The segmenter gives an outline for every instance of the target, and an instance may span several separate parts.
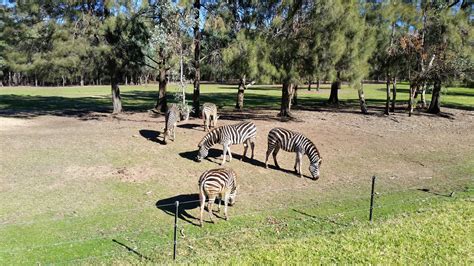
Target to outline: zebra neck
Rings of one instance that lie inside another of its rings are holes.
[[[313,143],[309,144],[306,150],[306,153],[311,163],[315,163],[320,159],[320,155],[319,152]]]
[[[206,140],[204,144],[204,146],[208,149],[214,145],[214,144],[218,143],[220,134],[221,133],[217,131],[220,129],[216,129],[208,133],[209,134],[207,139]]]

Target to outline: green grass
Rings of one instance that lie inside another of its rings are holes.
[[[87,86],[85,87],[42,87],[38,88],[30,87],[5,87],[0,89],[0,111],[7,111],[14,114],[18,113],[36,115],[48,113],[61,113],[69,111],[111,111],[110,86]],[[146,86],[121,86],[124,108],[128,111],[144,111],[152,108],[157,97],[157,86],[153,85]],[[245,108],[269,108],[278,109],[280,104],[281,88],[277,86],[260,86],[256,85],[247,90],[245,94]],[[236,86],[212,84],[202,84],[201,89],[201,102],[209,101],[216,102],[222,108],[232,109],[235,104]],[[443,90],[442,106],[470,110],[474,110],[474,88],[452,87]],[[313,108],[327,107],[326,102],[329,96],[329,85],[323,85],[321,90],[317,92],[313,89],[310,93],[304,88],[299,89],[299,103],[300,107]],[[365,84],[364,89],[367,102],[370,107],[383,108],[385,100],[385,90],[383,84]],[[357,92],[353,89],[343,86],[339,94],[342,106],[357,108],[358,103]],[[397,104],[405,106],[408,98],[408,84],[398,84]],[[169,84],[169,92],[174,92],[176,88],[175,84]],[[192,94],[187,94],[188,99],[192,99]],[[187,91],[191,92],[192,88],[188,86]],[[428,103],[431,96],[427,94]],[[168,100],[173,101],[170,94]]]
[[[47,263],[122,264],[155,263],[166,264],[172,262],[173,207],[160,209],[155,206],[157,200],[195,192],[195,179],[204,169],[217,166],[212,162],[192,163],[178,154],[189,151],[193,141],[174,143],[165,147],[136,136],[141,128],[161,130],[155,120],[126,122],[65,119],[56,117],[41,120],[24,130],[1,131],[0,192],[0,265]],[[291,188],[286,192],[240,195],[236,206],[230,208],[230,221],[218,220],[217,224],[207,224],[201,229],[179,218],[179,228],[184,230],[178,241],[178,262],[185,263],[297,263],[445,264],[474,263],[469,247],[472,243],[472,174],[474,170],[473,155],[468,147],[457,152],[464,156],[453,163],[453,150],[438,150],[423,153],[409,149],[403,155],[384,153],[389,160],[436,162],[432,180],[398,180],[388,183],[386,177],[378,181],[374,224],[368,224],[368,178],[354,176],[346,183],[343,177],[334,181],[320,180],[314,184],[296,178],[290,174],[238,162],[231,162],[242,173],[256,173],[243,179],[247,188],[264,189],[269,179],[276,187]],[[109,86],[88,87],[36,88],[26,87],[0,88],[0,116],[17,116],[33,117],[48,114],[67,116],[76,112],[111,111]],[[122,86],[124,106],[127,111],[142,111],[152,108],[157,94],[157,86]],[[246,108],[279,108],[281,89],[274,86],[254,86],[246,92]],[[123,182],[109,172],[121,167],[166,168],[166,163],[179,164],[176,173],[161,172],[140,182]],[[212,101],[229,110],[234,107],[236,86],[203,84],[202,101]],[[445,106],[473,110],[473,88],[449,88],[443,99]],[[299,96],[301,107],[310,109],[324,106],[330,90],[325,85],[320,92],[301,90]],[[385,93],[382,85],[365,85],[366,97],[371,108],[384,106]],[[339,93],[344,106],[357,109],[357,92],[345,86]],[[356,158],[341,153],[338,158],[341,171],[361,166],[346,165]],[[400,84],[398,102],[405,105],[407,97],[406,85]],[[430,188],[429,192],[405,189],[411,182],[421,184],[418,188]],[[198,215],[195,206],[181,206],[192,215]],[[287,160],[287,165],[291,164],[294,156],[286,154]],[[302,190],[291,189],[302,184],[309,186]],[[453,197],[445,197],[452,191],[456,191]],[[106,177],[96,178],[95,171]],[[369,151],[362,149],[360,157]],[[170,85],[170,93],[177,88]],[[264,120],[262,126],[271,126]],[[396,174],[404,178],[403,171]],[[190,134],[190,130],[179,132]]]

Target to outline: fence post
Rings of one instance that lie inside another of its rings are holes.
[[[174,230],[174,241],[173,256],[173,260],[176,260],[177,242],[177,222],[179,206],[179,201],[176,201],[175,204],[176,209],[175,210]]]
[[[373,207],[375,192],[374,193],[375,187],[375,182],[376,178],[375,174],[372,178],[372,186],[371,191],[370,208],[369,221],[372,222],[373,218]]]

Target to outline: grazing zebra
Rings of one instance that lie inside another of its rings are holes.
[[[176,105],[173,104],[168,110],[166,113],[165,120],[164,139],[165,145],[167,142],[167,137],[169,137],[172,133],[172,139],[174,142],[175,138],[175,132],[176,126],[180,119],[181,114],[179,110]]]
[[[215,104],[211,103],[204,103],[203,105],[202,112],[202,116],[204,125],[204,129],[205,131],[209,131],[211,120],[211,115],[212,117],[212,126],[215,128],[217,124],[218,115],[217,114],[217,108]]]
[[[219,199],[218,212],[220,212],[220,207],[222,199],[224,199],[224,208],[225,220],[228,220],[227,208],[228,204],[234,205],[237,192],[236,179],[236,173],[232,169],[224,168],[219,169],[214,169],[206,171],[200,176],[199,183],[200,212],[200,226],[203,226],[203,218],[204,206],[206,201],[206,197],[209,199],[207,208],[210,216],[210,220],[214,223],[213,218],[213,205],[217,197]]]
[[[265,163],[265,167],[268,168],[268,159],[273,150],[273,156],[276,168],[280,169],[276,157],[278,152],[281,148],[286,151],[291,152],[296,152],[296,159],[294,168],[296,173],[302,177],[301,164],[302,158],[304,154],[308,155],[310,162],[309,170],[311,173],[314,180],[318,180],[320,173],[320,167],[322,159],[318,150],[311,140],[302,134],[282,128],[273,128],[268,135],[268,146]]]
[[[229,153],[229,161],[233,160],[232,159],[232,155],[230,149],[230,145],[244,143],[244,151],[242,159],[246,156],[247,150],[250,145],[252,149],[252,160],[254,157],[254,152],[256,136],[256,127],[254,123],[250,122],[242,122],[237,124],[229,125],[222,126],[214,129],[205,135],[198,145],[199,151],[196,159],[199,161],[204,158],[208,156],[208,152],[211,147],[215,144],[223,144],[223,160],[221,164],[222,166],[226,161],[226,154]]]

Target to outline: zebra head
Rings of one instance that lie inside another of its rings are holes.
[[[234,187],[229,196],[229,203],[231,206],[235,204],[237,192],[237,187]]]
[[[202,159],[207,157],[208,155],[208,148],[206,148],[206,146],[200,143],[198,146],[199,149],[198,154],[196,158],[196,160],[200,162]]]
[[[314,180],[315,180],[319,179],[320,175],[320,167],[322,160],[322,158],[320,158],[315,162],[310,164],[309,169],[310,173],[311,173]]]

